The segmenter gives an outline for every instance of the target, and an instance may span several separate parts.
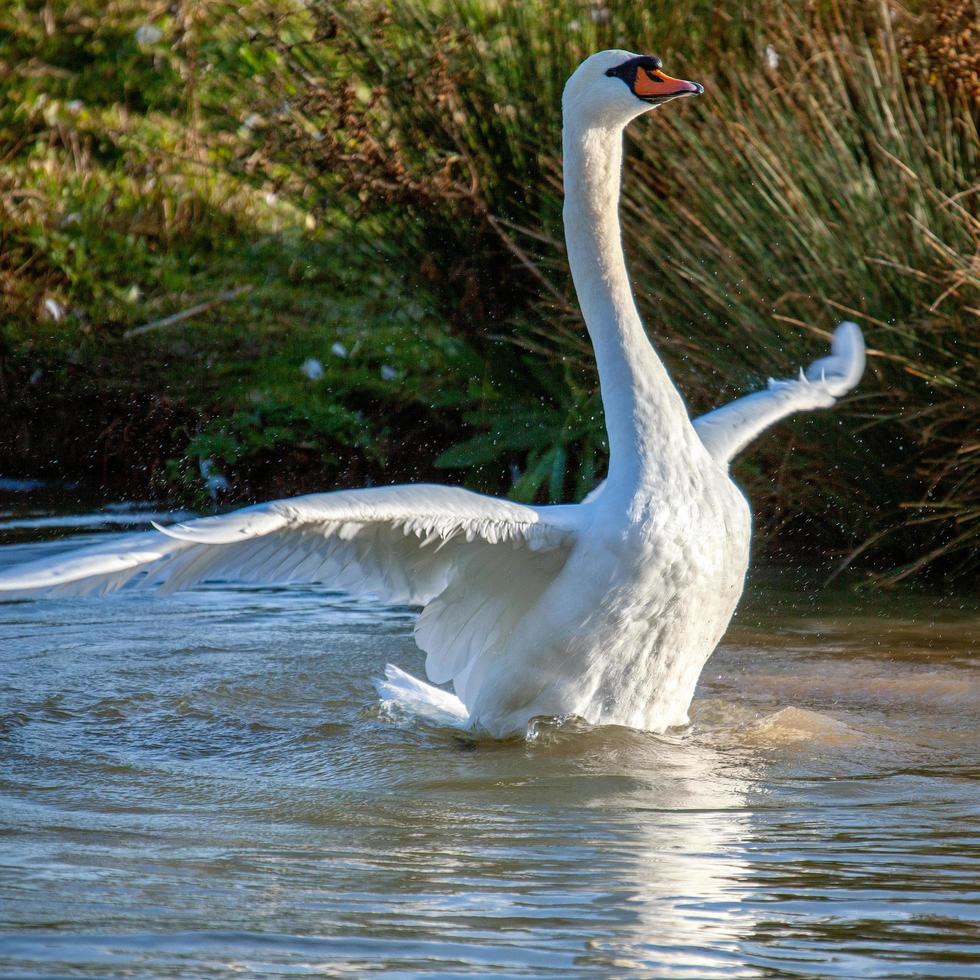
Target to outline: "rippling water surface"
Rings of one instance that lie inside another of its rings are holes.
[[[663,738],[618,728],[586,730],[541,723],[529,742],[476,740],[379,709],[369,680],[390,661],[420,673],[422,659],[411,638],[414,613],[315,589],[204,588],[187,594],[0,604],[0,971],[5,976],[193,977],[387,974],[596,977],[980,977],[980,613],[961,604],[920,598],[796,593],[756,584],[702,679],[690,728]],[[63,549],[63,540],[0,547],[0,565]]]

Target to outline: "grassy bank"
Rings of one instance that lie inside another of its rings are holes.
[[[3,288],[0,340],[0,453],[3,475],[77,479],[109,497],[158,495],[209,504],[198,467],[207,458],[232,481],[230,500],[241,501],[317,488],[436,476],[431,461],[457,438],[462,405],[480,399],[470,382],[446,389],[445,376],[480,377],[467,352],[397,276],[365,255],[349,222],[339,211],[324,222],[278,197],[272,180],[251,177],[246,159],[253,147],[247,120],[260,80],[249,48],[226,8],[186,5],[181,16],[149,16],[143,3],[23,5],[0,14],[2,169],[0,173],[0,278]]]
[[[199,461],[209,458],[229,476],[235,501],[339,485],[438,477],[532,501],[576,499],[602,476],[605,449],[593,364],[565,269],[560,226],[559,95],[577,58],[604,45],[660,50],[670,70],[704,81],[709,95],[642,120],[631,129],[623,214],[634,281],[648,326],[695,411],[704,410],[812,359],[838,318],[858,318],[873,348],[868,378],[839,411],[782,425],[738,462],[737,474],[760,514],[759,547],[857,560],[890,580],[921,572],[975,577],[980,515],[977,164],[977,89],[970,3],[938,2],[914,13],[831,3],[805,15],[782,1],[744,5],[436,3],[299,7],[278,0],[240,8],[188,3],[152,10],[136,2],[17,4],[0,16],[3,331],[0,335],[0,397],[9,424],[0,435],[4,475],[72,474],[119,492],[204,498]],[[132,331],[204,304],[200,313],[132,335]]]

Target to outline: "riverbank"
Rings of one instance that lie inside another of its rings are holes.
[[[200,468],[205,461],[226,480],[221,500],[238,503],[317,489],[436,477],[434,459],[457,438],[462,419],[442,381],[469,368],[464,358],[431,316],[403,301],[396,284],[345,263],[341,274],[330,241],[282,235],[233,241],[224,254],[208,256],[206,271],[189,274],[178,293],[146,296],[123,324],[96,323],[75,309],[62,319],[15,325],[3,365],[2,409],[7,423],[0,434],[1,477],[80,483],[92,499],[158,498],[200,505],[210,503]],[[137,321],[155,323],[197,306],[199,314],[146,331]],[[427,459],[418,449],[422,443],[432,447]],[[169,253],[166,260],[177,265],[181,256]]]

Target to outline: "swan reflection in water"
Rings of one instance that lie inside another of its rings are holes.
[[[608,896],[620,905],[621,917],[612,936],[589,939],[586,961],[641,974],[655,965],[665,974],[682,973],[693,976],[729,975],[740,958],[739,946],[754,930],[757,915],[751,903],[750,867],[745,853],[752,829],[750,812],[746,808],[749,791],[748,760],[737,766],[715,749],[689,738],[680,743],[648,746],[649,771],[636,791],[624,793],[621,800],[603,800],[603,849],[619,855],[618,867],[621,890]],[[610,820],[611,810],[619,816]]]
[[[411,915],[423,918],[444,939],[476,939],[491,919],[501,943],[528,944],[528,933],[545,929],[554,941],[552,968],[618,970],[642,977],[655,967],[659,976],[730,976],[742,942],[754,931],[757,915],[748,900],[752,891],[747,849],[753,829],[749,798],[759,755],[754,749],[713,744],[715,735],[659,736],[619,727],[592,728],[584,724],[541,719],[531,722],[527,743],[463,742],[444,773],[428,773],[398,786],[399,795],[420,798],[419,829],[384,861],[408,892],[420,891],[419,874],[425,875],[424,900],[412,902]],[[446,806],[445,819],[432,821],[433,798]],[[478,801],[461,810],[458,800]],[[459,893],[461,879],[473,886]],[[496,967],[508,966],[504,955]]]

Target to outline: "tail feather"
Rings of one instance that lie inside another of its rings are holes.
[[[471,727],[467,709],[455,695],[418,679],[389,663],[385,670],[385,679],[375,678],[373,683],[383,702],[391,703],[403,710],[438,724],[464,729]]]

